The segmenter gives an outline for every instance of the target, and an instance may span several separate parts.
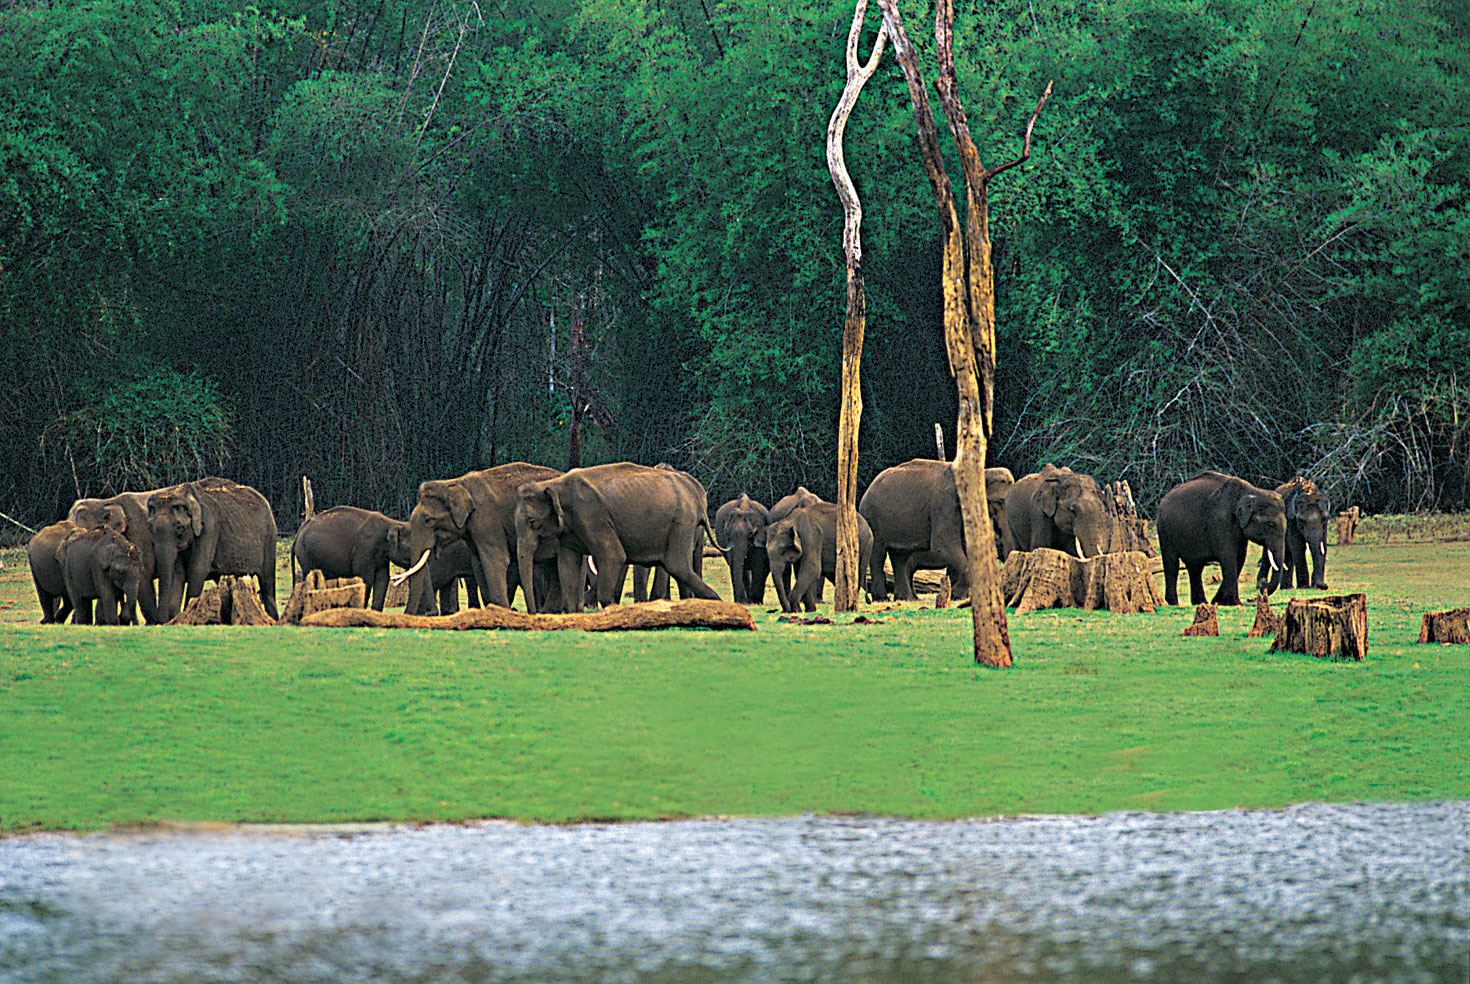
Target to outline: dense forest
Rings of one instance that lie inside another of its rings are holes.
[[[419,481],[504,462],[672,461],[703,479],[715,504],[742,489],[771,498],[800,483],[832,496],[844,286],[840,207],[824,162],[823,133],[840,90],[851,4],[820,0],[288,0],[260,5],[216,0],[0,1],[0,511],[34,526],[57,518],[73,498],[221,473],[261,489],[292,530],[308,474],[321,504],[352,503],[404,515]],[[986,159],[1008,159],[1042,88],[1055,80],[1028,162],[992,188],[1000,348],[992,463],[1027,472],[1048,461],[1131,483],[1147,506],[1178,480],[1210,466],[1265,484],[1308,473],[1341,501],[1394,510],[1470,508],[1470,13],[1463,0],[1102,0],[1006,0],[961,10],[954,33],[965,104]],[[953,438],[955,402],[939,325],[937,222],[902,75],[889,55],[847,125],[846,156],[863,201],[868,310],[861,476],[934,450],[935,421]],[[932,9],[909,7],[910,31],[932,53]]]

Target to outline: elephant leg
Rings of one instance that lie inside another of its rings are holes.
[[[666,576],[671,577],[678,583],[682,598],[692,597],[710,600],[719,600],[719,596],[694,569],[690,553],[676,547],[665,556],[664,565]]]
[[[151,566],[151,558],[146,558],[142,577],[140,582],[137,602],[146,624],[157,624],[160,620],[160,614],[158,610],[158,601],[155,583]]]
[[[1166,603],[1174,607],[1179,604],[1177,592],[1177,579],[1179,571],[1179,559],[1177,555],[1167,548],[1164,549],[1162,559],[1165,584],[1165,595]]]
[[[370,583],[371,587],[371,607],[377,611],[383,611],[386,599],[389,577],[389,569],[386,561],[381,568],[372,572]]]
[[[36,584],[36,590],[42,613],[41,624],[49,624],[58,621],[56,614],[56,605],[57,597],[51,595]]]
[[[896,600],[905,601],[918,600],[912,584],[912,578],[917,562],[917,551],[903,551],[892,553],[892,564],[894,571],[894,595]]]
[[[815,612],[820,595],[816,592],[817,587],[823,580],[820,559],[805,554],[802,558],[792,596],[793,603],[792,611],[797,611],[798,604],[808,612]]]
[[[605,548],[601,556],[593,558],[597,568],[596,583],[596,598],[599,605],[604,608],[621,602],[622,591],[628,568],[628,559],[620,543],[615,540]]]
[[[1191,605],[1197,605],[1205,603],[1205,592],[1203,584],[1203,562],[1190,562],[1185,565],[1189,576]]]
[[[769,573],[769,560],[764,551],[754,551],[747,559],[746,569],[747,585],[747,601],[758,605],[763,604],[766,583]]]
[[[93,616],[93,601],[88,598],[81,598],[73,601],[72,625],[92,625],[94,621]]]
[[[509,608],[508,571],[511,562],[509,552],[500,545],[472,541],[475,549],[471,552],[478,557],[480,567],[476,572],[480,592],[485,603]],[[530,586],[522,585],[523,592],[529,592],[533,590]]]
[[[481,597],[476,579],[472,577],[466,577],[458,580],[463,580],[466,599],[466,607],[471,608],[477,608],[482,606],[482,602]]]
[[[557,555],[558,577],[561,588],[563,608],[567,612],[572,613],[584,611],[585,606],[585,593],[586,576],[583,563],[582,555],[560,546]]]
[[[452,578],[439,589],[438,596],[440,615],[453,614],[459,610],[459,577]]]
[[[118,610],[118,598],[115,590],[104,576],[99,576],[96,586],[97,595],[95,613],[95,623],[102,625],[117,625],[119,617]]]
[[[730,571],[731,579],[733,600],[739,604],[750,604],[750,597],[746,583],[747,573],[746,569],[748,560],[747,556],[738,550],[732,549],[726,555],[726,561]]]
[[[886,542],[875,538],[873,542],[869,566],[869,581],[871,598],[875,602],[883,602],[888,600],[888,593],[883,563],[888,554]]]
[[[648,568],[641,565],[633,565],[632,570],[632,586],[634,603],[642,603],[649,600],[648,585]]]
[[[656,567],[653,573],[653,582],[650,592],[651,598],[659,600],[671,600],[670,576],[664,567]],[[679,591],[681,599],[685,598],[684,588],[680,584]]]
[[[1229,606],[1240,604],[1238,593],[1238,582],[1244,550],[1243,547],[1236,555],[1226,552],[1220,557],[1221,579],[1221,584],[1213,599],[1213,604]]]

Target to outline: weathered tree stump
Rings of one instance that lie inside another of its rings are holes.
[[[942,577],[939,588],[936,594],[935,609],[945,609],[950,607],[952,595],[952,586],[949,577],[946,575]]]
[[[1149,558],[1139,551],[1106,554],[1085,560],[1057,550],[1041,548],[1033,551],[1010,553],[1002,573],[1002,594],[1018,615],[1045,608],[1066,607],[1122,613],[1150,612],[1163,603],[1163,598],[1151,575]]]
[[[336,608],[317,612],[303,617],[301,625],[315,627],[358,627],[468,630],[473,629],[617,631],[675,628],[754,629],[755,623],[747,607],[730,602],[698,599],[683,599],[676,601],[654,601],[629,605],[614,605],[597,612],[566,614],[538,614],[534,615],[493,605],[463,610],[449,616],[420,616],[362,608]]]
[[[1119,481],[1101,486],[1101,496],[1109,516],[1110,532],[1107,553],[1139,551],[1151,558],[1158,557],[1158,551],[1149,536],[1147,521],[1138,516],[1136,504],[1128,481]]]
[[[1264,594],[1258,594],[1256,601],[1256,614],[1254,622],[1246,637],[1275,637],[1280,631],[1282,624],[1282,616],[1278,615],[1272,611],[1268,597]]]
[[[1217,617],[1217,605],[1206,603],[1198,605],[1192,624],[1183,631],[1182,635],[1186,637],[1219,636],[1219,629]]]
[[[407,581],[395,583],[390,579],[385,598],[385,608],[404,608],[408,602],[409,585]]]
[[[180,612],[169,624],[174,625],[229,625],[272,626],[278,624],[265,611],[253,578],[227,575],[216,584],[207,587]]]
[[[296,585],[282,612],[282,624],[300,625],[306,616],[326,610],[341,608],[365,608],[368,591],[362,579],[356,577],[327,580],[320,570],[312,570]]]
[[[1321,658],[1359,661],[1363,659],[1368,647],[1368,636],[1366,594],[1358,594],[1308,599],[1292,599],[1285,610],[1282,627],[1269,650],[1308,653]]]
[[[1427,613],[1424,616],[1418,643],[1427,643],[1470,644],[1470,608],[1462,608],[1447,611]]]
[[[1336,517],[1337,545],[1350,545],[1354,543],[1356,529],[1360,518],[1360,509],[1356,505],[1345,510]]]

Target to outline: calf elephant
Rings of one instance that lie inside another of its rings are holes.
[[[1330,510],[1327,498],[1312,481],[1299,477],[1277,487],[1275,491],[1282,496],[1285,504],[1286,532],[1286,551],[1281,563],[1280,586],[1289,589],[1293,587],[1327,589],[1325,577],[1326,532]],[[1263,554],[1257,577],[1258,590],[1263,590],[1271,575],[1267,559]],[[1308,568],[1308,552],[1311,557],[1310,582]]]
[[[1156,523],[1164,568],[1167,603],[1179,605],[1176,581],[1181,561],[1189,573],[1192,605],[1205,603],[1201,571],[1207,563],[1220,564],[1222,583],[1213,600],[1216,605],[1239,605],[1238,580],[1250,541],[1261,544],[1273,573],[1261,589],[1268,593],[1275,590],[1280,575],[1277,558],[1285,555],[1285,503],[1277,492],[1256,487],[1237,477],[1207,471],[1171,489],[1160,502]]]
[[[154,492],[147,501],[148,523],[152,532],[158,584],[159,620],[167,622],[178,615],[184,600],[199,597],[207,579],[228,575],[256,575],[264,609],[273,619],[278,617],[275,595],[275,550],[276,526],[269,502],[254,488],[218,479],[184,483]]]
[[[167,619],[160,619],[154,581],[156,574],[153,535],[148,520],[148,501],[157,489],[144,492],[125,492],[110,498],[86,498],[77,500],[72,506],[68,518],[82,529],[111,528],[122,534],[139,550],[143,573],[138,600],[138,606],[145,620],[151,625]]]
[[[815,610],[817,602],[817,584],[830,579],[835,585],[837,554],[836,536],[839,506],[835,503],[819,502],[795,510],[784,518],[769,525],[764,532],[766,550],[783,611],[795,612],[801,604],[809,611]],[[873,544],[873,531],[860,513],[858,519],[859,558],[858,565],[860,586],[869,567]],[[795,568],[794,582],[788,592],[782,575]]]
[[[92,625],[94,601],[96,623],[116,626],[121,619],[129,624],[136,623],[136,605],[143,573],[140,551],[120,533],[108,526],[89,530],[77,530],[69,535],[58,550],[58,561],[62,569],[68,597],[73,607],[73,623]]]
[[[810,491],[804,486],[798,486],[796,491],[781,498],[768,510],[769,522],[774,523],[788,516],[797,509],[826,501]],[[772,579],[782,579],[782,583],[778,586],[778,597],[783,590],[790,592],[791,569],[787,568],[779,570],[771,568]],[[820,603],[825,586],[825,581],[819,579],[816,585],[816,602]],[[758,542],[759,547],[763,552],[767,546],[763,535]]]
[[[715,537],[730,569],[735,603],[748,604],[762,604],[769,567],[767,552],[756,543],[760,532],[770,524],[769,513],[766,507],[743,492],[739,498],[722,504],[717,510],[714,519]]]
[[[688,597],[719,599],[693,566],[693,555],[710,529],[702,487],[684,474],[625,462],[575,469],[559,477],[525,483],[518,488],[514,518],[522,583],[533,583],[532,560],[544,544],[556,544],[559,579],[564,602],[570,611],[582,610],[583,556],[590,557],[597,584],[597,601],[602,607],[619,602],[627,564],[662,565]],[[534,609],[533,599],[528,598],[528,612]]]
[[[1038,473],[1033,473],[1015,481],[1005,496],[1005,513],[1014,549],[1024,551],[1046,548],[1056,549],[1076,556],[1091,558],[1105,552],[1110,541],[1110,521],[1098,487],[1091,476],[1073,472],[1069,467],[1057,468],[1049,463]]]
[[[64,520],[39,530],[30,540],[27,547],[30,570],[41,606],[43,624],[64,622],[73,607],[66,590],[66,583],[59,552],[66,539],[82,529],[71,520]]]
[[[509,608],[509,570],[518,561],[515,519],[518,487],[526,483],[553,478],[563,474],[555,469],[521,462],[512,462],[445,480],[431,480],[420,484],[418,500],[410,516],[409,554],[417,560],[409,568],[409,597],[407,611],[416,612],[433,605],[428,597],[431,575],[425,570],[436,545],[442,550],[459,540],[469,540],[479,563],[479,591],[485,603]],[[528,558],[528,563],[540,559],[550,562],[556,554],[549,548],[544,558]],[[522,585],[535,583],[529,569],[521,581]]]

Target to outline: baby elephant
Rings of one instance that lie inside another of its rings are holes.
[[[835,583],[838,504],[820,501],[797,509],[764,529],[759,535],[764,537],[770,568],[784,612],[795,612],[803,603],[807,611],[815,611],[818,587],[825,578]],[[873,536],[867,521],[859,514],[857,518],[859,547],[858,572],[860,586],[866,587]],[[783,575],[788,567],[795,569],[795,581],[789,591],[785,588]]]
[[[93,624],[93,603],[96,602],[96,620],[98,624],[117,625],[120,617],[128,624],[136,624],[136,607],[143,574],[142,553],[121,534],[107,526],[73,533],[58,548],[58,558],[65,582],[66,592],[74,609],[73,624]]]

